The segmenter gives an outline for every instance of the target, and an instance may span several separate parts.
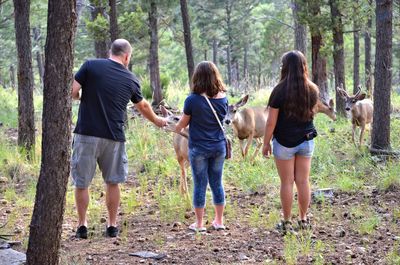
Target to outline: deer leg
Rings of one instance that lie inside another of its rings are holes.
[[[178,161],[181,169],[181,174],[180,181],[179,190],[181,194],[187,194],[188,192],[187,181],[185,165],[185,160],[182,159]]]
[[[257,138],[256,141],[257,145],[253,155],[251,159],[253,161],[256,157],[258,155],[258,151],[259,153],[261,146],[262,148],[263,143],[261,138]]]
[[[244,140],[239,140],[240,150],[243,157],[245,157],[243,145],[244,145]]]
[[[250,146],[252,143],[253,138],[253,134],[250,134],[249,138],[247,140],[246,145],[244,151],[244,157],[247,156],[248,151]]]
[[[360,143],[360,147],[362,146],[364,133],[365,131],[365,123],[362,123],[360,127],[360,137],[359,141]]]
[[[356,125],[354,122],[352,125],[352,140],[354,144],[355,146],[356,144],[355,139],[355,135]]]

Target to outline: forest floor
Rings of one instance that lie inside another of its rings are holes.
[[[205,264],[314,264],[387,264],[385,259],[394,245],[400,243],[400,227],[399,218],[393,210],[399,205],[400,197],[399,189],[381,193],[374,189],[366,189],[360,192],[352,193],[335,192],[332,200],[314,202],[309,215],[313,226],[311,232],[300,232],[296,235],[284,237],[273,228],[267,229],[254,223],[249,224],[250,210],[265,201],[266,193],[248,194],[234,187],[228,187],[226,191],[237,206],[236,211],[236,218],[228,220],[226,231],[209,231],[197,235],[186,228],[194,221],[193,211],[187,211],[184,222],[161,222],[158,213],[158,206],[150,199],[133,214],[120,213],[122,231],[118,238],[107,238],[102,235],[104,226],[89,227],[89,239],[78,239],[74,238],[75,216],[68,216],[64,219],[62,247],[62,264]],[[357,210],[364,205],[381,217],[378,223],[362,223],[366,226],[371,225],[371,231],[360,229],[359,222],[367,220],[372,213]],[[159,260],[135,257],[128,254],[140,251],[149,251],[159,254],[165,254],[165,257]],[[99,189],[92,191],[100,197],[98,202],[104,206],[103,192]],[[128,188],[138,184],[133,178],[125,184]],[[8,207],[2,207],[2,213],[13,209],[12,205]],[[317,242],[326,242],[318,249]],[[268,215],[268,208],[260,216]]]

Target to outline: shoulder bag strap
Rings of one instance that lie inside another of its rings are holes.
[[[225,131],[224,127],[223,127],[219,118],[218,117],[217,113],[213,107],[207,96],[204,94],[201,95],[205,98],[209,105],[218,123],[224,134],[224,135],[226,139]]]

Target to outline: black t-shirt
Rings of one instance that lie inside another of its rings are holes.
[[[273,108],[279,109],[278,119],[273,134],[274,138],[282,145],[289,148],[294,147],[300,144],[306,140],[306,135],[313,132],[317,133],[313,123],[313,120],[304,122],[297,120],[293,117],[288,117],[285,112],[283,107],[286,99],[286,89],[283,87],[275,87],[272,92],[269,100],[268,105]]]
[[[138,103],[143,99],[138,79],[121,64],[109,59],[95,59],[86,61],[75,75],[75,79],[82,87],[82,92],[77,124],[74,133],[109,139],[122,142],[125,141],[124,128],[124,116],[129,100],[134,103]]]

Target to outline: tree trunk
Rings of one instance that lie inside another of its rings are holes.
[[[218,65],[218,43],[215,36],[214,38],[213,36],[213,63],[216,65]]]
[[[246,41],[244,49],[244,53],[243,70],[243,75],[245,83],[244,92],[247,93],[248,91],[249,74],[248,67],[248,45],[247,41]]]
[[[149,63],[150,71],[150,79],[151,87],[153,94],[152,105],[158,106],[162,100],[162,92],[161,87],[159,67],[158,48],[159,44],[158,35],[158,27],[157,22],[158,18],[156,1],[152,0],[150,4],[149,20],[150,30],[149,29],[150,37]]]
[[[225,5],[226,17],[227,33],[228,37],[227,56],[227,69],[228,85],[231,85],[232,83],[232,66],[231,62],[232,54],[231,55],[233,39],[232,32],[231,17],[232,7],[231,0],[227,0]]]
[[[365,50],[365,84],[367,91],[368,95],[371,96],[372,94],[372,73],[371,52],[371,39],[372,19],[372,15],[369,14],[368,16],[367,26],[366,30],[364,34]],[[372,0],[369,0],[369,5],[372,6]]]
[[[43,121],[43,134],[41,168],[36,191],[35,203],[30,226],[30,234],[27,252],[27,265],[50,264],[59,264],[59,249],[60,245],[67,184],[70,173],[71,115],[71,94],[73,59],[74,37],[76,25],[75,0],[48,0],[48,15],[47,36],[45,50],[46,56],[44,82]]]
[[[360,29],[358,20],[358,16],[354,16],[353,27],[354,50],[353,67],[353,93],[354,95],[357,91],[359,85],[360,85],[359,75],[360,68],[359,70],[360,58],[360,54],[359,33],[359,29]],[[354,1],[353,11],[354,9],[354,14],[358,14],[359,12],[359,5],[358,0]]]
[[[226,48],[227,59],[226,57],[227,63],[226,62],[227,71],[226,73],[227,77],[227,84],[230,85],[231,85],[232,78],[231,73],[232,72],[231,67],[231,52],[229,44]]]
[[[188,12],[187,1],[185,0],[180,0],[182,19],[183,23],[184,35],[185,48],[186,54],[188,73],[189,79],[189,84],[191,84],[191,81],[194,70],[194,66],[193,51],[191,37],[190,21]]]
[[[104,40],[94,40],[94,45],[96,58],[108,58],[108,53],[107,42]],[[99,5],[96,5],[100,3],[95,2],[97,1],[91,0],[90,1],[92,6],[91,13],[91,17],[92,21],[96,20],[96,19],[100,14],[100,16],[104,16],[104,12],[105,8]]]
[[[376,42],[375,65],[375,82],[373,94],[374,100],[373,126],[372,131],[372,140],[371,147],[374,149],[390,150],[390,127],[391,93],[392,65],[392,22],[393,4],[391,0],[376,0]]]
[[[295,29],[294,28],[295,38],[295,50],[299,50],[300,51],[306,56],[307,46],[307,29],[305,24],[301,21],[299,13],[303,12],[302,11],[302,2],[301,4],[299,0],[292,0],[292,9],[294,21],[294,25]]]
[[[117,39],[118,39],[119,33],[117,17],[117,13],[116,0],[109,0],[110,14],[109,12],[110,24],[110,34],[111,42],[112,42]]]
[[[36,50],[36,58],[38,70],[38,72],[40,80],[40,85],[42,89],[43,87],[43,82],[44,68],[42,58],[42,50],[41,41],[41,36],[40,29],[36,27],[34,27],[33,30],[33,37],[35,42]]]
[[[10,69],[10,86],[13,90],[14,89],[16,88],[15,79],[15,69],[13,65],[11,65],[9,71]]]
[[[203,61],[207,61],[208,59],[208,50],[206,49],[204,49],[204,54],[203,52],[204,57],[203,59],[205,60]]]
[[[315,84],[319,87],[320,96],[323,100],[328,101],[329,97],[327,77],[327,59],[321,54],[320,50],[323,45],[323,40],[321,32],[319,25],[315,25],[314,23],[310,23],[311,38],[312,46],[312,79]],[[318,4],[311,6],[310,11],[313,16],[320,16],[320,8]]]
[[[334,62],[335,83],[335,87],[340,87],[346,91],[345,78],[345,72],[344,51],[343,28],[342,20],[341,15],[338,4],[338,0],[329,0],[331,12],[332,26],[334,46],[333,56]],[[342,117],[346,117],[345,104],[344,100],[340,96],[336,90],[336,108],[338,112]]]
[[[35,143],[35,127],[34,116],[33,93],[34,86],[33,82],[32,61],[31,47],[30,28],[29,18],[30,16],[30,0],[14,0],[15,23],[16,41],[18,56],[18,145],[29,151],[31,150]]]

